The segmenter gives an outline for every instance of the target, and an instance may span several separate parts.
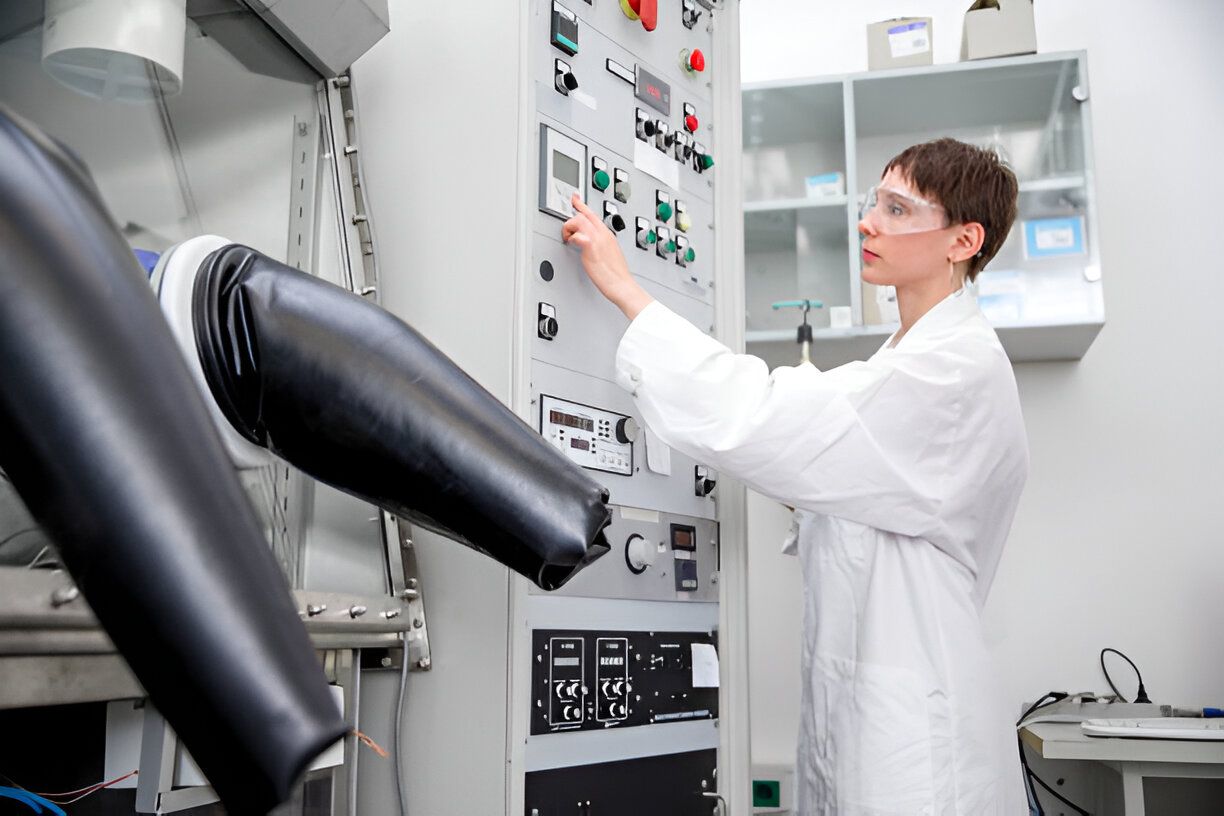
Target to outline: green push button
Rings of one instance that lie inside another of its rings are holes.
[[[667,202],[659,202],[657,209],[657,213],[660,220],[667,221],[671,218],[673,211],[671,204]]]
[[[654,244],[657,240],[657,236],[655,230],[650,230],[647,234],[646,239],[648,244]]]
[[[611,182],[609,174],[605,170],[599,169],[593,175],[592,183],[594,187],[601,192],[607,190]]]
[[[686,262],[691,263],[695,260],[695,251],[691,247],[686,250],[684,254],[684,258]]]
[[[676,250],[676,246],[675,241],[669,240],[666,245],[665,248],[668,253],[674,252]]]
[[[753,780],[753,807],[780,807],[780,782],[776,780]]]
[[[700,162],[703,170],[707,170],[713,167],[714,161],[711,155],[707,154],[702,154],[700,157]]]

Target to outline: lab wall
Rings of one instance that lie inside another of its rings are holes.
[[[1214,0],[1183,0],[1177,3],[1081,1],[1036,3],[1037,41],[1042,52],[1086,49],[1092,99],[1106,326],[1082,361],[1017,364],[1016,372],[1031,449],[1031,475],[983,618],[1006,697],[1016,706],[1051,689],[1109,691],[1096,661],[1102,646],[1120,648],[1137,662],[1153,700],[1177,704],[1224,704],[1224,652],[1219,646],[1224,610],[1218,570],[1224,538],[1224,363],[1220,360],[1224,282],[1219,255],[1220,134],[1224,131],[1224,97],[1219,80],[1224,4]],[[742,6],[742,77],[749,82],[866,70],[866,23],[909,14],[933,17],[935,62],[957,61],[966,0],[834,2],[830,0],[755,0]],[[790,514],[769,500],[754,496],[749,503],[752,751],[754,763],[793,762],[800,683],[798,659],[801,594],[797,561],[778,552]],[[1123,663],[1114,673],[1124,695],[1134,694],[1134,679]]]

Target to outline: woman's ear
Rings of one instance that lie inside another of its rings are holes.
[[[985,237],[984,227],[980,223],[974,222],[958,225],[954,237],[954,241],[949,250],[948,260],[954,263],[968,261],[978,254],[982,249]]]

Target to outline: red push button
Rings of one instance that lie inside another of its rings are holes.
[[[702,72],[705,68],[705,60],[704,55],[700,49],[695,49],[688,55],[686,67],[689,71],[696,72]]]
[[[697,117],[691,114],[684,117],[684,125],[686,130],[691,133],[694,133],[698,130],[699,124]]]

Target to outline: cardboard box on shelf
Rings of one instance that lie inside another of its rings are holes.
[[[868,45],[868,69],[875,70],[928,65],[933,64],[933,31],[931,17],[906,17],[869,24],[867,29]]]
[[[1037,51],[1033,4],[1033,0],[977,0],[968,9],[965,16],[961,50],[961,61],[1034,53]]]

